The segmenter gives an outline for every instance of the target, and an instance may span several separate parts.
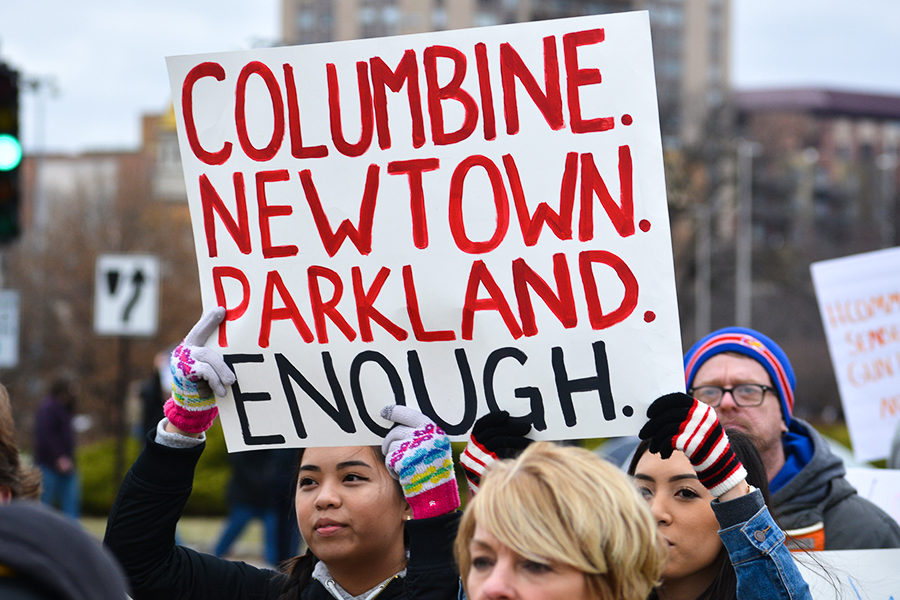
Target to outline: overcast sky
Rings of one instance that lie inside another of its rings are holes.
[[[22,135],[26,153],[43,150],[71,152],[104,149],[135,149],[139,142],[141,113],[163,111],[171,100],[164,58],[169,55],[248,49],[264,45],[278,38],[279,0],[156,0],[152,2],[133,0],[81,0],[77,3],[60,0],[5,0],[0,23],[0,57],[30,78],[54,82],[56,93],[51,95],[50,86],[23,94]],[[846,89],[900,94],[900,0],[732,0],[733,12],[732,81],[738,89],[778,86],[820,85]]]

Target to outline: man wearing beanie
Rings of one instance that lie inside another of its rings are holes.
[[[826,550],[900,547],[900,525],[878,507],[860,496],[845,478],[845,470],[841,459],[832,453],[824,439],[806,422],[793,417],[795,377],[788,357],[776,343],[761,333],[747,328],[731,327],[710,333],[691,347],[685,357],[686,386],[689,394],[715,407],[720,422],[727,429],[738,429],[752,436],[766,468],[771,492],[771,507],[782,528],[795,538],[797,545],[805,549]]]

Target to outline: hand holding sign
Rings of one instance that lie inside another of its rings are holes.
[[[182,343],[177,346],[171,355],[170,366],[173,377],[173,396],[165,403],[164,412],[170,423],[182,431],[189,433],[200,433],[208,429],[218,413],[215,403],[215,396],[224,397],[227,392],[226,386],[233,384],[237,380],[218,351],[202,346],[225,317],[225,308],[219,307],[206,312],[191,330]]]
[[[639,435],[642,440],[649,440],[649,451],[660,455],[664,459],[669,458],[674,450],[682,451],[690,461],[701,482],[713,496],[719,497],[738,484],[748,474],[731,448],[727,437],[716,416],[715,409],[683,393],[671,393],[656,399],[646,413],[649,420],[641,429]]]
[[[382,409],[381,416],[396,423],[384,439],[382,449],[389,472],[399,479],[414,518],[427,518],[454,511],[460,504],[449,439],[444,431],[419,411],[400,405],[390,405]]]
[[[495,460],[515,457],[533,441],[526,436],[531,429],[531,423],[529,417],[512,417],[508,411],[490,412],[478,419],[474,425],[465,449],[460,458],[471,495],[477,493],[481,479],[488,468]]]

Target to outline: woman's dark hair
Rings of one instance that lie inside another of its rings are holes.
[[[285,560],[280,569],[287,574],[288,578],[278,600],[295,600],[300,598],[300,593],[310,582],[315,565],[319,560],[308,547],[304,554]],[[296,458],[292,489],[290,493],[295,493],[299,482],[300,469],[305,449],[299,447]],[[372,451],[383,465],[384,457],[380,446],[371,446]],[[399,482],[395,480],[398,493],[402,496],[403,492]]]
[[[769,504],[769,492],[767,475],[761,458],[750,436],[739,431],[733,430],[728,432],[728,438],[732,449],[747,471],[747,482],[760,490],[766,503]],[[737,600],[737,578],[724,545],[715,560],[718,565],[718,571],[712,583],[707,589],[697,600]],[[649,441],[641,441],[635,450],[627,470],[628,474],[633,476],[640,458],[648,451]],[[655,600],[657,596],[655,589],[651,594],[651,600]]]
[[[278,600],[292,600],[300,598],[300,593],[309,583],[315,565],[318,559],[307,546],[305,554],[288,559],[281,565],[281,569],[288,575],[288,579]],[[297,452],[293,479],[292,492],[296,490],[299,480],[300,467],[305,449],[300,447]]]
[[[728,430],[727,433],[730,445],[747,472],[747,482],[761,491],[766,505],[770,505],[770,495],[768,479],[764,464],[751,436],[738,430]]]

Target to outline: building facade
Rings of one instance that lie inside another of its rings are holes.
[[[811,277],[810,263],[896,246],[900,224],[900,173],[897,156],[900,145],[900,97],[829,89],[804,88],[746,91],[735,95],[738,132],[750,154],[737,176],[750,184],[737,198],[744,210],[735,216],[736,227],[749,227],[752,264],[745,299],[752,303],[752,325],[777,337],[793,361],[799,388],[803,388],[805,411],[810,418],[837,416],[838,396]],[[718,242],[723,249],[734,243],[727,231],[720,231]]]
[[[729,34],[730,0],[282,0],[282,42],[291,45],[394,35],[637,10],[649,10],[661,121],[665,147],[670,148],[697,143],[702,133],[710,128],[710,118],[726,118],[729,84]]]
[[[748,91],[736,95],[740,134],[755,145],[752,176],[754,236],[761,250],[792,246],[799,249],[813,261],[893,246],[898,243],[898,151],[900,147],[900,97],[826,89],[807,88]]]

